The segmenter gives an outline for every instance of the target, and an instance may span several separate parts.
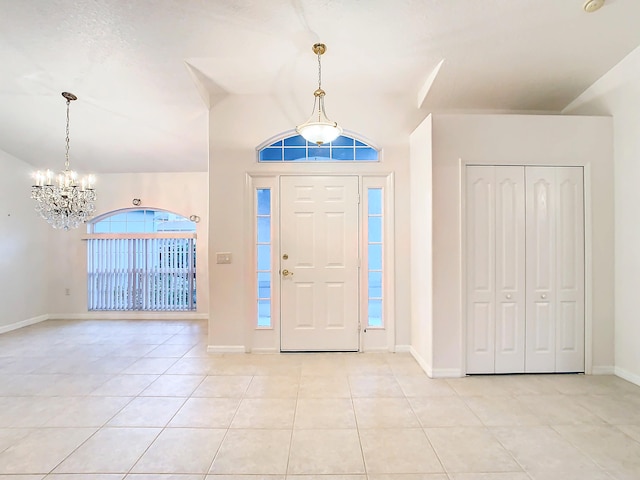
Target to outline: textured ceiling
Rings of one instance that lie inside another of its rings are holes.
[[[640,43],[640,0],[608,0],[602,9],[592,14],[585,13],[579,0],[134,0],[0,0],[0,122],[0,149],[38,167],[60,169],[64,152],[64,90],[74,92],[80,99],[71,106],[71,165],[86,172],[201,171],[207,170],[208,110],[227,95],[266,94],[291,100],[294,110],[307,112],[317,72],[310,46],[319,39],[330,47],[323,61],[323,81],[336,103],[364,89],[373,97],[396,96],[412,111],[470,111],[559,112]]]

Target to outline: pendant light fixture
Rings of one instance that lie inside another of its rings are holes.
[[[319,146],[332,141],[342,134],[342,129],[337,123],[332,121],[326,116],[324,104],[325,91],[322,89],[321,80],[321,57],[326,51],[326,45],[321,43],[317,43],[313,45],[313,52],[317,55],[318,63],[318,87],[314,92],[314,103],[313,112],[310,118],[304,123],[296,127],[296,131],[309,142],[315,143]]]
[[[79,178],[77,172],[70,169],[69,156],[69,110],[70,102],[78,99],[74,94],[63,91],[62,95],[66,100],[66,157],[64,170],[56,176],[51,170],[39,171],[34,174],[35,183],[32,187],[31,197],[35,202],[35,209],[53,228],[67,230],[78,227],[81,223],[85,223],[91,216],[95,210],[96,193],[94,187],[95,179],[93,175]]]

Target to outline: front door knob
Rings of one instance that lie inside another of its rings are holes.
[[[291,276],[294,274],[285,268],[283,271],[282,269],[282,276],[284,277]]]

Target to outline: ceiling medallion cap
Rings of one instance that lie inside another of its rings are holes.
[[[605,1],[606,0],[588,0],[584,3],[583,8],[585,12],[590,13],[594,12],[598,10],[604,5]]]
[[[312,48],[313,52],[317,55],[323,55],[326,51],[326,45],[322,43],[315,43]]]
[[[326,93],[323,89],[319,88],[314,91],[314,96],[317,97],[324,97]]]
[[[62,92],[62,96],[68,101],[73,101],[77,100],[78,97],[72,93],[66,92]]]

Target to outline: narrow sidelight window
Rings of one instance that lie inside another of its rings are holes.
[[[271,312],[272,302],[271,286],[272,282],[272,264],[271,259],[272,245],[271,224],[272,226],[271,203],[271,188],[258,188],[256,191],[256,255],[257,315],[257,326],[260,328],[268,328],[272,327],[272,316]]]

